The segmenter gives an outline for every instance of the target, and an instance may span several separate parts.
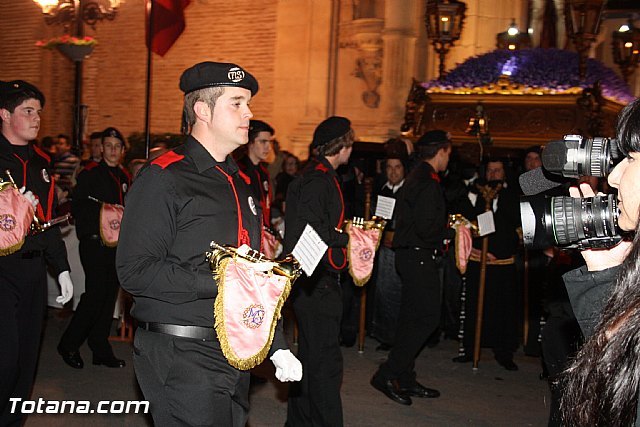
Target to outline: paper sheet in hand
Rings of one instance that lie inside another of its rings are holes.
[[[313,228],[308,223],[293,250],[292,255],[297,259],[306,275],[311,276],[328,247]]]
[[[375,215],[377,217],[383,218],[388,220],[392,218],[395,206],[396,201],[394,198],[378,195],[377,200]]]
[[[484,236],[495,232],[495,226],[493,213],[492,211],[488,211],[484,213],[477,216],[478,225],[479,229],[479,235]]]

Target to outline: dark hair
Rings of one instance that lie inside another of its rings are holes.
[[[354,141],[354,132],[351,128],[347,133],[328,142],[318,148],[319,155],[326,157],[335,155],[339,153],[342,148],[347,147],[347,148],[352,146]]]
[[[250,126],[248,136],[248,143],[251,144],[255,141],[254,140],[260,132],[267,132],[274,136],[275,132],[274,128],[265,122],[260,120],[250,120]]]
[[[92,132],[89,137],[90,140],[97,139],[101,139],[102,137],[102,132],[95,131],[97,132]]]
[[[619,149],[626,155],[630,152],[640,152],[640,98],[634,101],[623,108],[619,115],[617,125],[617,136]]]
[[[35,99],[39,101],[43,109],[45,105],[45,98],[43,93],[36,87],[24,81],[16,81],[12,82],[0,82],[6,85],[7,89],[2,89],[4,93],[0,93],[0,108],[6,109],[13,114],[15,108],[28,99]]]
[[[437,154],[439,150],[444,149],[446,150],[447,147],[451,147],[452,143],[448,141],[442,143],[423,146],[417,146],[415,153],[416,158],[421,161],[433,159]]]
[[[578,354],[572,364],[559,379],[560,383],[566,384],[561,406],[564,424],[571,426],[594,425],[633,425],[638,415],[638,393],[640,382],[640,221],[636,228],[631,251],[624,260],[608,300],[593,334]],[[617,134],[621,151],[625,153],[640,151],[640,102],[636,100],[624,108],[619,116]]]

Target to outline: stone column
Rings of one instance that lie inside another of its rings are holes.
[[[385,0],[385,25],[382,33],[383,47],[383,57],[382,80],[380,88],[381,99],[380,104],[382,125],[387,126],[389,134],[393,134],[395,129],[399,134],[399,128],[403,120],[406,97],[410,88],[413,75],[416,69],[415,49],[418,30],[416,26],[415,12],[419,9],[416,4],[417,0]]]

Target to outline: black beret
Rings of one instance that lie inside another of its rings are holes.
[[[416,143],[416,147],[425,147],[430,146],[447,143],[451,140],[450,134],[442,130],[433,130],[427,132],[420,137]]]
[[[258,90],[258,82],[251,74],[239,66],[231,63],[201,62],[185,70],[182,74],[180,80],[180,90],[186,94],[201,89],[211,87],[239,87],[247,89],[251,91],[252,96],[256,94]]]
[[[249,130],[250,134],[257,134],[257,133],[265,131],[270,133],[273,134],[275,133],[274,129],[267,123],[263,121],[259,120],[255,120],[251,119],[250,122]]]
[[[119,140],[124,144],[125,140],[121,132],[116,129],[117,128],[111,127],[107,127],[109,128],[104,129],[101,134],[102,139],[109,137],[115,138]]]
[[[35,86],[25,81],[18,80],[8,82],[0,81],[0,108],[3,108],[7,105],[14,99],[21,98],[28,99],[33,98],[39,100],[41,104],[44,108],[45,100],[44,94]]]
[[[316,147],[317,148],[323,146],[329,142],[346,134],[351,130],[351,123],[347,118],[336,116],[331,116],[319,124],[316,128],[313,135],[312,147]]]

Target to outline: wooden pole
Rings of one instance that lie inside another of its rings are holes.
[[[523,286],[524,302],[523,300],[524,308],[524,317],[523,321],[524,329],[523,328],[524,339],[523,337],[524,346],[527,346],[528,340],[529,326],[529,260],[528,251],[526,248],[524,251],[524,277]]]
[[[361,287],[360,306],[359,327],[358,344],[358,352],[363,354],[364,350],[365,333],[366,313],[366,300],[367,290],[365,286]],[[364,219],[369,220],[371,216],[370,214],[371,208],[371,197],[373,189],[373,178],[367,177],[364,181],[365,196],[364,211]]]
[[[474,345],[473,366],[474,370],[478,369],[478,362],[480,358],[482,327],[484,304],[484,298],[486,282],[486,272],[488,248],[489,246],[488,236],[483,236],[482,247],[480,272],[477,307],[476,324]],[[492,211],[492,205],[493,201],[502,187],[500,183],[495,189],[489,186],[478,186],[478,189],[482,195],[485,201],[485,212]]]

